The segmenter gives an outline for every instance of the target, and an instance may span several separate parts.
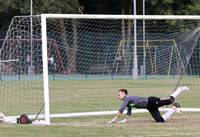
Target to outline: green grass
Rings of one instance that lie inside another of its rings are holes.
[[[177,137],[200,137],[200,119],[198,113],[184,113],[182,114],[176,114],[171,117],[166,123],[155,123],[152,119],[149,114],[136,114],[130,119],[129,123],[123,124],[107,124],[106,122],[112,118],[111,116],[90,117],[74,118],[57,119],[56,121],[54,120],[52,126],[43,126],[23,125],[11,124],[13,125],[4,124],[0,124],[0,137],[36,137],[34,136],[41,137],[64,137],[62,136],[69,137],[172,137],[170,136]]]
[[[171,119],[165,123],[155,123],[149,114],[145,113],[146,114],[134,114],[130,120],[130,122],[126,124],[107,124],[107,121],[111,120],[113,116],[84,117],[76,118],[52,119],[52,126],[41,126],[9,124],[0,124],[0,136],[15,137],[30,137],[34,136],[43,137],[61,137],[65,136],[74,137],[146,137],[166,137],[170,136],[177,137],[200,137],[200,122],[199,113],[184,113],[179,115],[177,114],[173,115]],[[168,97],[177,83],[176,79],[164,78],[157,79],[122,80],[84,80],[80,81],[64,80],[49,81],[50,97],[50,109],[51,113],[63,113],[95,111],[105,111],[118,110],[121,103],[116,97],[118,89],[123,88],[128,89],[130,95],[149,96]],[[24,81],[4,81],[0,83],[0,110],[7,115],[14,115],[24,113],[37,113],[43,103],[42,81]],[[199,107],[200,102],[199,100],[200,96],[199,91],[199,78],[193,78],[192,77],[182,79],[180,85],[187,85],[191,90],[191,91],[180,95],[177,100],[184,107]]]

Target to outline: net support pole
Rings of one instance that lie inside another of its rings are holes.
[[[30,59],[30,64],[31,62],[30,66],[31,64],[30,68],[31,66],[30,70],[30,74],[28,75],[33,74],[33,43],[32,45],[33,39],[32,38],[33,32],[33,28],[32,15],[32,2],[33,4],[32,0],[30,0],[30,44],[31,48]]]
[[[138,69],[137,54],[137,27],[136,29],[137,23],[135,18],[134,20],[134,41],[133,56],[133,68],[132,73],[133,79],[137,78],[138,74]],[[133,0],[133,3],[134,15],[136,15],[136,0]]]
[[[47,125],[51,124],[50,123],[50,113],[49,96],[49,90],[48,73],[48,66],[47,49],[47,38],[46,21],[46,17],[45,15],[41,15],[41,22],[42,26],[41,24],[42,36],[42,52],[43,68],[43,80],[44,94],[44,98],[45,114],[45,120]]]
[[[142,69],[143,73],[142,73],[145,77],[146,75],[146,52],[145,43],[146,45],[145,41],[146,37],[145,39],[145,21],[143,18],[143,71]],[[145,15],[145,0],[143,0],[143,15]]]

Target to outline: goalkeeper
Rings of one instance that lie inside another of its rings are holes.
[[[135,108],[144,108],[148,110],[153,118],[154,118],[156,122],[164,122],[175,112],[180,112],[180,106],[178,103],[174,103],[174,106],[168,111],[163,115],[161,116],[160,112],[159,112],[158,108],[163,106],[172,104],[174,101],[177,95],[184,91],[188,91],[189,89],[189,88],[184,86],[182,87],[178,87],[170,96],[170,98],[164,99],[159,99],[161,98],[150,96],[152,97],[146,97],[132,96],[128,96],[128,91],[125,89],[120,89],[118,92],[118,99],[122,101],[123,101],[122,105],[115,117],[110,121],[107,123],[115,123],[117,122],[124,123],[128,122],[129,117],[131,116],[133,106]],[[127,107],[127,116],[124,120],[118,121],[118,119],[123,112]]]

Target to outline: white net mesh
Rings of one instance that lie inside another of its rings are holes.
[[[142,20],[137,20],[137,58],[138,76],[132,80],[132,75],[134,52],[134,35],[133,20],[127,19],[80,19],[58,18],[47,18],[47,34],[49,78],[50,106],[50,114],[95,111],[102,111],[117,110],[119,106],[115,98],[116,92],[119,88],[127,88],[131,95],[152,96],[167,97],[177,85],[187,85],[191,90],[191,92],[180,97],[181,104],[186,107],[199,107],[199,91],[200,62],[199,41],[199,20],[145,20],[145,42],[143,38]],[[40,16],[33,16],[32,38],[31,39],[30,17],[15,17],[12,22],[1,48],[1,96],[0,105],[2,111],[9,115],[14,115],[22,113],[35,114],[39,110],[43,103],[42,70],[42,54],[41,25]],[[9,60],[5,64],[3,60]],[[19,61],[10,61],[15,59]]]
[[[1,111],[7,115],[18,115],[23,113],[30,114],[35,114],[38,112],[44,101],[43,97],[42,74],[42,65],[41,42],[41,38],[40,17],[33,17],[33,27],[32,38],[31,40],[30,17],[14,17],[7,32],[6,38],[2,41],[1,50],[0,56],[1,56],[0,60],[1,66],[1,94]],[[30,44],[32,40],[32,45]]]

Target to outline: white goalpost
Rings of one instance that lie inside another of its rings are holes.
[[[200,16],[138,15],[99,15],[57,14],[43,14],[40,16],[18,16],[14,17],[9,27],[6,37],[2,43],[0,57],[1,71],[1,95],[0,106],[1,110],[7,117],[6,121],[15,121],[16,117],[23,113],[28,114],[31,118],[35,118],[37,114],[39,119],[43,119],[43,124],[49,125],[52,118],[56,118],[86,116],[93,116],[114,114],[120,105],[114,96],[119,88],[127,88],[131,95],[152,96],[166,97],[180,85],[188,86],[191,92],[180,95],[177,100],[182,104],[182,111],[191,112],[200,112],[199,104],[200,90],[200,31]],[[145,20],[145,42],[142,38],[142,21]],[[134,33],[134,20],[137,20],[137,29],[136,34]],[[135,113],[147,111],[142,109],[140,110],[134,110]],[[133,76],[133,68],[135,72],[138,76]],[[165,111],[169,108],[161,108],[161,111]],[[135,57],[134,51],[137,50],[137,57]],[[5,67],[10,67],[9,71],[6,71]],[[136,36],[137,41],[134,40],[134,34]],[[30,63],[32,68],[29,73]],[[37,113],[42,107],[42,112]],[[32,21],[32,27],[30,27],[30,21]],[[28,55],[32,55],[31,59]]]
[[[47,60],[48,62],[47,45],[47,40],[46,19],[44,16],[41,16],[41,24],[42,28],[41,26],[42,34],[42,52],[43,68],[43,80],[44,92],[44,96],[45,112],[45,120],[47,124],[50,124],[50,112],[49,107],[50,109],[49,102],[49,88],[48,73],[48,64]]]

